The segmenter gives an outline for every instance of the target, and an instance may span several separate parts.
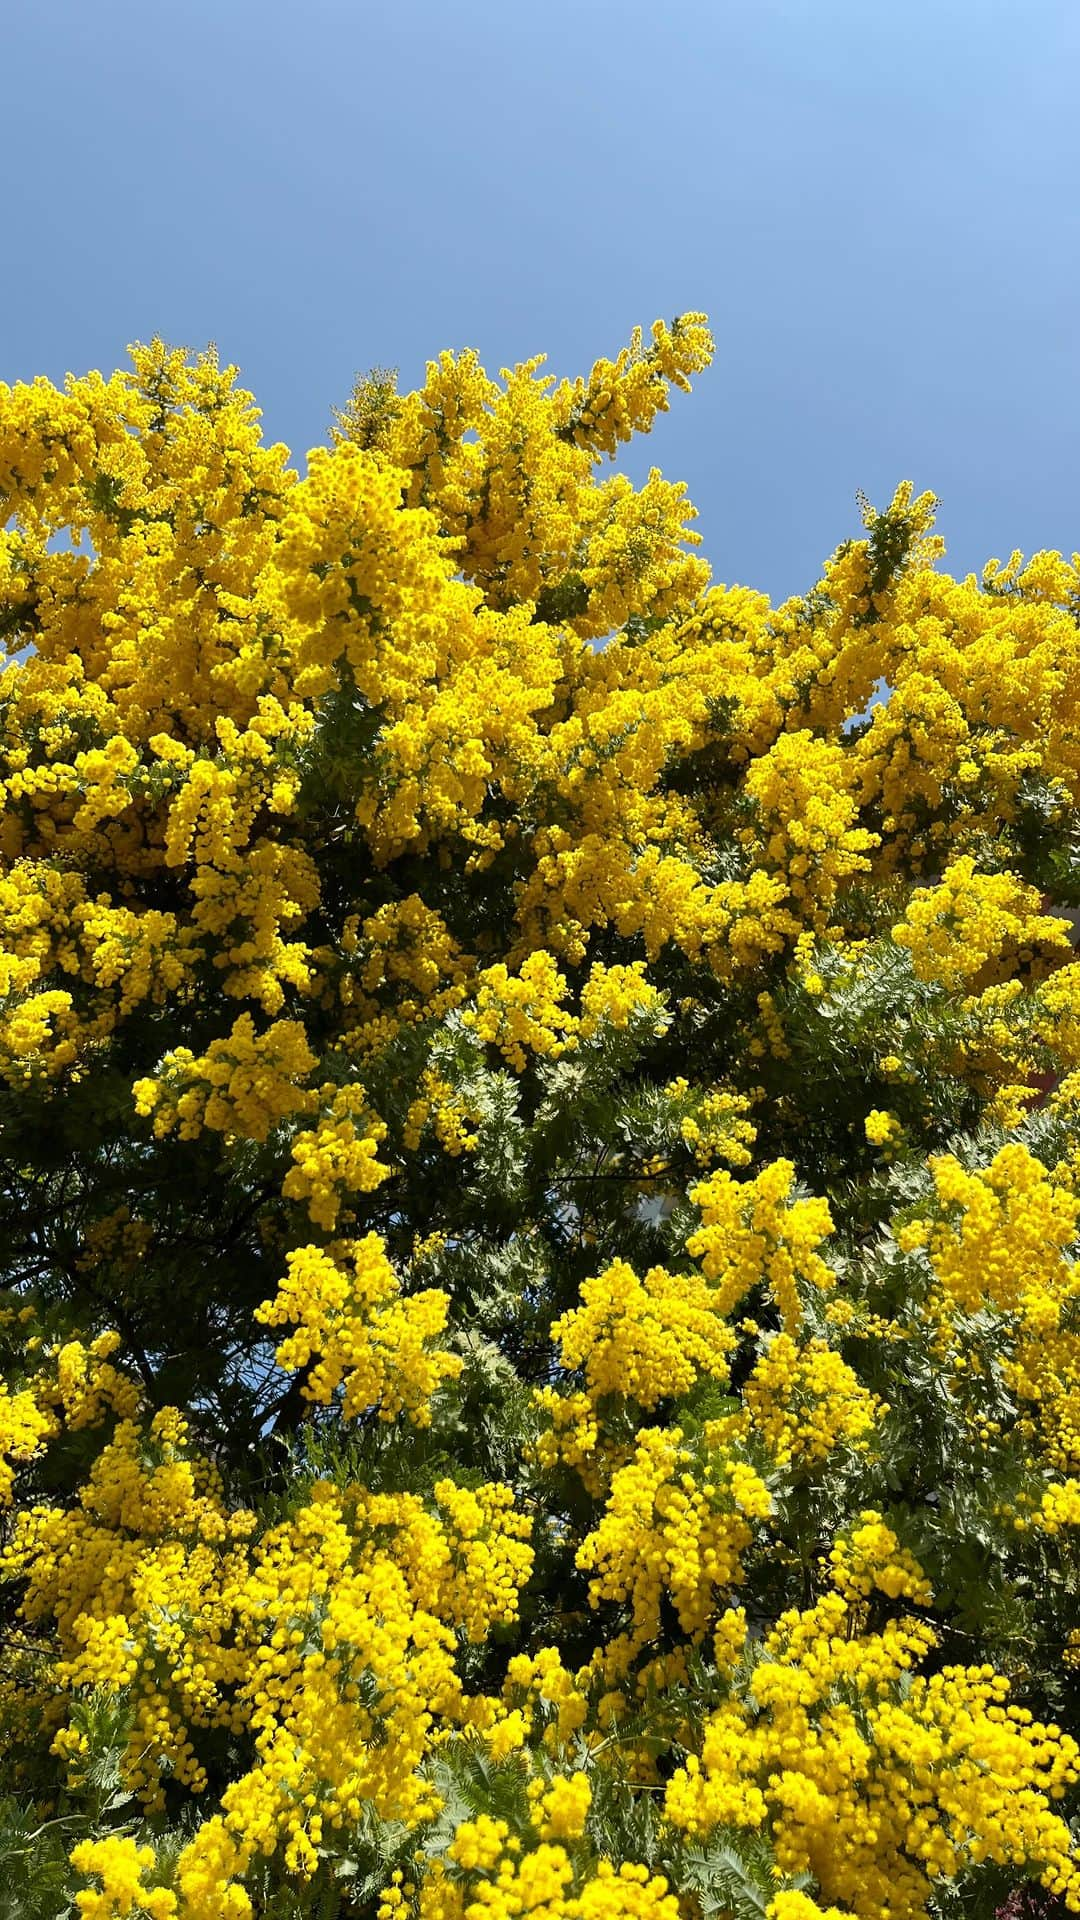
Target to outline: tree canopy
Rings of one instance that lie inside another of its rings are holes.
[[[1028,1882],[1077,1912],[1080,1620],[1080,974],[1067,913],[1080,902],[1080,556],[1016,555],[960,582],[944,572],[932,497],[903,484],[794,601],[709,581],[685,489],[653,472],[639,488],[608,464],[712,358],[704,315],[687,314],[562,383],[532,360],[490,379],[473,353],[441,354],[413,394],[382,370],[363,378],[300,478],[217,356],[137,345],[125,372],[0,388],[0,1233],[0,1914],[7,1920],[512,1920],[896,1920],[987,1915]]]

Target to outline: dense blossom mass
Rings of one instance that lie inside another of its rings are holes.
[[[1080,1911],[1080,978],[1069,914],[1080,902],[1080,556],[1016,555],[960,582],[944,573],[932,497],[903,484],[793,601],[709,581],[684,489],[654,472],[638,487],[607,464],[712,357],[704,316],[686,315],[563,383],[532,359],[492,380],[471,353],[440,355],[414,394],[369,374],[300,478],[216,357],[138,345],[125,372],[0,388],[0,1195],[5,1291],[0,1299],[0,1915],[26,1920],[895,1920],[988,1915],[1020,1891]]]

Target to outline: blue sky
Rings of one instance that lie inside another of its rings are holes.
[[[2,30],[6,168],[0,379],[121,365],[127,341],[155,333],[194,346],[213,338],[258,395],[268,432],[302,455],[326,436],[330,409],[367,365],[396,364],[409,385],[441,346],[476,345],[490,370],[545,350],[553,372],[574,374],[622,343],[634,322],[703,306],[714,321],[718,359],[628,463],[636,475],[653,462],[689,483],[714,576],[784,595],[810,586],[826,553],[858,529],[855,489],[882,503],[904,476],[939,493],[952,570],[962,573],[1015,546],[1080,548],[1080,7],[1072,0],[918,0],[883,8],[867,0],[548,0],[527,8],[508,0],[173,0],[6,0]]]

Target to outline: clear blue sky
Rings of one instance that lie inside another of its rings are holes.
[[[1080,548],[1080,7],[1075,0],[642,0],[222,0],[5,0],[0,43],[6,153],[0,379],[118,366],[135,337],[218,345],[258,395],[268,432],[304,459],[360,368],[395,363],[409,385],[441,346],[475,345],[491,369],[545,350],[556,373],[575,373],[622,342],[634,322],[703,306],[715,324],[718,360],[632,460],[688,481],[715,576],[783,595],[810,586],[826,553],[858,528],[855,488],[882,502],[903,476],[939,492],[952,569],[961,573],[1016,546]]]

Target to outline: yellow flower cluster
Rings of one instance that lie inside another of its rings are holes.
[[[282,1184],[282,1192],[287,1199],[305,1202],[311,1222],[331,1233],[336,1228],[343,1206],[354,1196],[369,1193],[390,1177],[392,1169],[378,1159],[378,1147],[387,1134],[386,1124],[371,1111],[364,1087],[358,1083],[337,1087],[329,1082],[319,1094],[325,1108],[314,1128],[300,1130],[291,1145],[292,1164]]]
[[[467,961],[442,917],[414,893],[399,901],[386,904],[360,922],[357,915],[347,921],[343,941],[346,950],[362,956],[360,981],[365,991],[373,992],[385,985],[396,989],[403,984],[413,989],[420,1003],[427,1003],[444,980],[458,986],[467,979]],[[408,1002],[397,1000],[394,1008],[406,1018],[413,1011]]]
[[[637,494],[620,475],[598,485],[592,473],[598,456],[635,432],[648,431],[672,384],[686,389],[689,375],[709,363],[713,346],[702,314],[688,314],[668,326],[658,321],[647,349],[638,332],[615,362],[598,361],[588,380],[559,385],[540,375],[542,356],[504,371],[502,388],[487,379],[473,354],[444,355],[429,364],[424,387],[404,399],[370,381],[361,383],[339,421],[343,440],[370,449],[408,476],[407,502],[430,506],[459,545],[462,573],[482,587],[489,605],[551,600],[584,638],[598,637],[636,613],[655,616],[693,596],[708,575],[682,551],[691,514],[682,488],[662,481],[656,472]]]
[[[749,1180],[741,1183],[721,1169],[691,1190],[690,1197],[702,1215],[702,1225],[687,1240],[688,1251],[698,1261],[715,1291],[718,1312],[731,1313],[754,1287],[765,1284],[778,1306],[787,1332],[796,1333],[801,1321],[799,1286],[828,1291],[836,1278],[816,1250],[834,1229],[827,1201],[818,1198],[790,1200],[796,1172],[792,1163],[780,1159]]]
[[[812,1340],[801,1349],[789,1334],[781,1332],[771,1340],[746,1381],[743,1399],[753,1425],[779,1465],[807,1468],[819,1465],[840,1445],[866,1451],[884,1409],[880,1401],[861,1384],[851,1367],[822,1340]]]
[[[403,1131],[403,1143],[408,1150],[415,1151],[426,1128],[430,1126],[441,1148],[452,1158],[473,1150],[478,1145],[478,1134],[468,1129],[481,1117],[467,1096],[460,1094],[436,1068],[426,1068],[421,1075],[418,1096],[409,1106]]]
[[[1026,1147],[1018,1142],[1003,1146],[986,1168],[970,1173],[950,1154],[931,1159],[935,1192],[944,1217],[930,1231],[929,1250],[934,1271],[950,1302],[971,1313],[986,1299],[999,1307],[1038,1316],[1037,1292],[1072,1292],[1071,1273],[1061,1251],[1077,1238],[1080,1201],[1068,1188],[1058,1184]],[[1056,1323],[1057,1313],[1049,1314],[1050,1323]]]
[[[842,746],[821,740],[807,730],[781,734],[772,747],[749,766],[744,789],[759,811],[760,864],[783,873],[792,898],[811,925],[826,925],[840,888],[855,875],[869,871],[868,852],[878,844],[878,836],[857,824],[859,808],[851,759]]]
[[[530,1785],[530,1798],[535,1804],[534,1821],[543,1840],[578,1839],[583,1833],[592,1798],[592,1792],[588,1776],[579,1770],[570,1776],[556,1776],[547,1788],[541,1780]]]
[[[72,1339],[44,1352],[46,1364],[35,1377],[34,1388],[39,1403],[61,1412],[68,1429],[101,1425],[110,1414],[130,1421],[138,1412],[139,1398],[137,1386],[127,1373],[112,1364],[111,1356],[121,1347],[121,1335],[113,1328],[85,1343]]]
[[[752,1103],[751,1096],[727,1088],[691,1089],[686,1077],[680,1076],[665,1087],[665,1095],[682,1110],[679,1125],[680,1134],[700,1166],[706,1167],[721,1159],[734,1167],[749,1166],[758,1129],[746,1117]]]
[[[624,1029],[636,1018],[643,1017],[656,1033],[664,1030],[664,996],[645,977],[644,963],[608,966],[595,962],[581,987],[579,1016],[563,1006],[569,984],[551,954],[542,950],[528,956],[515,978],[502,963],[480,971],[474,1002],[462,1010],[462,1023],[486,1043],[495,1046],[515,1072],[524,1073],[527,1053],[554,1059],[607,1033]]]
[[[188,1048],[175,1049],[163,1058],[156,1077],[137,1081],[133,1088],[136,1113],[153,1118],[155,1136],[160,1139],[176,1128],[181,1139],[195,1139],[204,1127],[243,1139],[263,1142],[272,1128],[296,1113],[310,1110],[314,1098],[302,1085],[317,1064],[301,1021],[281,1020],[257,1033],[251,1014],[238,1016],[227,1038],[213,1040],[204,1055],[197,1058]]]
[[[10,1506],[14,1482],[12,1462],[25,1463],[41,1450],[55,1424],[41,1408],[34,1394],[26,1389],[12,1393],[4,1386],[0,1386],[0,1506]]]
[[[891,1600],[906,1599],[913,1604],[928,1606],[932,1597],[932,1590],[918,1563],[876,1511],[869,1508],[861,1513],[858,1524],[846,1535],[838,1536],[829,1554],[832,1584],[853,1605],[876,1590],[885,1593]]]
[[[236,1653],[218,1643],[232,1609],[227,1594],[245,1565],[243,1545],[254,1519],[241,1509],[230,1517],[222,1506],[220,1480],[206,1462],[190,1457],[186,1425],[174,1409],[164,1409],[146,1426],[123,1420],[97,1456],[75,1510],[38,1505],[19,1512],[1,1565],[25,1582],[20,1614],[29,1623],[53,1621],[61,1644],[56,1679],[64,1689],[134,1689],[133,1716],[125,1760],[126,1781],[153,1806],[161,1800],[160,1770],[164,1768],[198,1793],[207,1777],[195,1754],[191,1729],[231,1724],[231,1711],[219,1692],[238,1672]],[[80,1749],[61,1731],[55,1748],[79,1771]],[[193,1639],[185,1630],[186,1619],[197,1626]]]
[[[481,1818],[464,1824],[452,1845],[451,1857],[463,1878],[453,1877],[439,1861],[430,1868],[420,1888],[417,1912],[421,1920],[511,1920],[524,1913],[546,1920],[679,1920],[679,1903],[662,1875],[652,1875],[647,1868],[628,1861],[617,1868],[608,1860],[599,1860],[594,1870],[577,1884],[572,1860],[563,1846],[543,1843],[520,1855],[514,1853],[506,1824]],[[377,1920],[395,1920],[401,1909],[401,1898],[383,1898]]]
[[[771,1831],[777,1866],[786,1875],[812,1874],[825,1900],[868,1920],[888,1912],[922,1920],[935,1883],[982,1861],[1033,1873],[1075,1911],[1080,1891],[1067,1824],[1052,1808],[1076,1775],[1080,1752],[1073,1740],[1008,1701],[1008,1682],[988,1669],[947,1666],[924,1678],[915,1669],[934,1643],[932,1629],[908,1619],[868,1634],[848,1598],[833,1591],[807,1612],[787,1612],[765,1638],[752,1671],[753,1708],[731,1701],[711,1718],[701,1747],[674,1776],[665,1794],[668,1819],[691,1835],[707,1835],[719,1824]]]
[[[76,1906],[83,1920],[127,1920],[127,1916],[146,1915],[152,1920],[173,1920],[176,1910],[176,1895],[162,1888],[152,1889],[146,1887],[142,1876],[155,1865],[154,1849],[149,1846],[139,1846],[132,1838],[116,1835],[103,1840],[80,1842],[72,1851],[71,1862],[81,1874],[98,1878],[101,1884],[97,1890],[84,1890],[76,1895]]]
[[[481,972],[474,1005],[463,1012],[461,1020],[485,1042],[498,1048],[509,1065],[521,1074],[526,1066],[526,1048],[539,1056],[557,1058],[575,1043],[576,1020],[561,1004],[567,993],[567,982],[550,954],[543,951],[530,955],[514,978],[502,963]]]
[[[950,1154],[930,1159],[939,1217],[912,1219],[902,1231],[902,1244],[925,1247],[940,1294],[941,1350],[958,1378],[965,1368],[966,1322],[987,1307],[1002,1316],[998,1363],[1003,1381],[1015,1396],[1021,1411],[1020,1434],[1036,1442],[1044,1462],[1068,1474],[1080,1468],[1080,1334],[1073,1323],[1080,1280],[1067,1250],[1075,1244],[1080,1226],[1080,1199],[1069,1180],[1049,1173],[1020,1141],[1004,1145],[985,1168],[969,1172]],[[1069,1511],[1059,1492],[1052,1503],[1059,1520]]]
[[[606,965],[594,963],[581,989],[581,1013],[576,1032],[584,1043],[605,1031],[625,1029],[636,1016],[644,1015],[652,1020],[657,1031],[662,1031],[664,996],[647,977],[644,963],[639,961],[629,965]]]
[[[255,1318],[268,1327],[295,1327],[277,1347],[277,1364],[287,1372],[304,1371],[302,1393],[313,1402],[327,1404],[342,1389],[342,1417],[348,1420],[376,1408],[380,1419],[388,1422],[404,1412],[416,1425],[430,1424],[430,1399],[442,1383],[458,1376],[461,1359],[433,1345],[445,1328],[449,1303],[446,1294],[432,1288],[403,1297],[398,1278],[377,1235],[370,1234],[355,1242],[337,1242],[330,1251],[307,1245],[289,1254],[286,1274],[274,1299],[260,1305]]]
[[[595,1400],[586,1392],[561,1392],[553,1386],[536,1389],[534,1403],[548,1423],[538,1435],[528,1451],[546,1472],[561,1464],[573,1470],[593,1495],[599,1495],[606,1483],[609,1468],[621,1459],[621,1450],[612,1448],[602,1437],[600,1416]]]
[[[605,1514],[577,1553],[578,1566],[593,1573],[589,1596],[594,1607],[605,1600],[629,1607],[632,1623],[631,1650],[647,1644],[659,1634],[661,1599],[669,1597],[685,1635],[700,1638],[716,1609],[718,1592],[742,1578],[742,1555],[754,1540],[754,1523],[766,1519],[773,1508],[767,1488],[751,1467],[727,1450],[721,1437],[707,1427],[703,1459],[697,1464],[679,1429],[642,1428],[632,1460],[614,1474]]]
[[[84,1911],[112,1915],[109,1903],[136,1889],[146,1911],[205,1920],[218,1911],[246,1916],[251,1908],[240,1881],[253,1857],[281,1843],[293,1871],[311,1871],[323,1829],[347,1825],[369,1800],[389,1818],[420,1819],[432,1804],[416,1772],[435,1713],[461,1719],[467,1708],[452,1663],[452,1627],[478,1642],[515,1616],[519,1591],[531,1572],[527,1517],[514,1513],[508,1488],[438,1483],[432,1513],[414,1496],[373,1495],[356,1488],[346,1502],[329,1483],[319,1483],[293,1517],[248,1546],[254,1516],[224,1509],[208,1468],[188,1458],[184,1422],[170,1411],[156,1416],[146,1437],[161,1459],[150,1471],[139,1463],[140,1435],[123,1429],[101,1456],[82,1515],[36,1512],[14,1547],[30,1580],[26,1617],[53,1616],[70,1650],[62,1676],[70,1686],[133,1690],[136,1716],[124,1776],[153,1806],[160,1803],[159,1768],[198,1791],[206,1785],[191,1736],[206,1728],[249,1729],[255,1738],[256,1763],[225,1791],[219,1813],[205,1821],[178,1859],[175,1895],[143,1886],[153,1853],[107,1843],[79,1851],[74,1864],[104,1882]],[[557,1794],[547,1818],[569,1825],[572,1805]],[[78,1743],[60,1735],[57,1748],[78,1762]]]
[[[865,1116],[864,1127],[865,1137],[869,1143],[884,1148],[890,1147],[902,1138],[902,1125],[894,1114],[884,1109],[873,1109]]]
[[[780,1891],[770,1902],[766,1909],[766,1920],[850,1920],[848,1915],[835,1907],[824,1909],[806,1893],[797,1889]]]
[[[204,1822],[179,1858],[176,1875],[182,1920],[209,1920],[220,1900],[257,1855],[281,1846],[291,1871],[311,1874],[324,1833],[354,1822],[365,1800],[386,1818],[412,1822],[431,1810],[430,1796],[416,1772],[435,1711],[453,1710],[460,1694],[453,1671],[450,1630],[414,1605],[405,1574],[380,1550],[352,1532],[336,1490],[321,1482],[295,1518],[265,1535],[239,1598],[244,1658],[240,1704],[255,1738],[256,1762],[222,1794],[221,1811]]]
[[[966,988],[978,981],[987,985],[1045,949],[1069,949],[1068,922],[1039,912],[1040,895],[1009,873],[979,874],[972,857],[965,855],[949,864],[937,885],[914,890],[902,920],[891,930],[894,942],[911,952],[916,977],[950,988]]]
[[[281,1187],[286,1198],[306,1202],[312,1221],[332,1232],[347,1197],[369,1192],[388,1177],[391,1170],[376,1157],[387,1126],[370,1111],[365,1090],[360,1084],[304,1086],[317,1064],[302,1021],[280,1020],[257,1033],[251,1014],[238,1016],[227,1038],[214,1040],[201,1058],[185,1048],[175,1049],[163,1058],[156,1076],[137,1080],[133,1089],[136,1113],[153,1117],[154,1137],[163,1138],[175,1129],[181,1139],[196,1139],[204,1128],[224,1134],[227,1140],[264,1142],[271,1131],[298,1115],[311,1115],[322,1109],[315,1126],[294,1132],[291,1142],[292,1164]]]
[[[531,1574],[534,1556],[526,1542],[533,1528],[529,1517],[513,1513],[513,1491],[505,1486],[482,1486],[472,1491],[446,1479],[438,1481],[433,1489],[448,1547],[448,1562],[430,1609],[462,1626],[471,1642],[485,1640],[493,1622],[509,1624],[517,1617],[519,1593]]]
[[[536,1719],[545,1719],[545,1744],[552,1747],[569,1740],[583,1727],[588,1717],[588,1699],[577,1683],[578,1677],[568,1672],[556,1647],[543,1646],[532,1655],[514,1654],[508,1662],[505,1689],[506,1702],[520,1718],[523,1730],[531,1730]]]
[[[552,1338],[560,1345],[562,1366],[570,1370],[584,1368],[589,1397],[595,1402],[610,1394],[624,1394],[648,1411],[661,1400],[684,1396],[702,1374],[724,1382],[728,1375],[727,1358],[736,1342],[734,1334],[718,1309],[712,1288],[700,1274],[674,1275],[657,1266],[639,1278],[625,1261],[616,1261],[603,1273],[582,1283],[580,1305],[552,1324]]]
[[[560,384],[553,399],[560,434],[579,445],[614,457],[618,443],[650,429],[658,411],[667,411],[667,383],[689,392],[689,374],[709,365],[713,345],[702,313],[680,316],[670,328],[660,319],[653,324],[649,347],[644,347],[642,329],[635,328],[629,346],[622,350],[615,361],[597,360],[588,378]]]

